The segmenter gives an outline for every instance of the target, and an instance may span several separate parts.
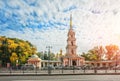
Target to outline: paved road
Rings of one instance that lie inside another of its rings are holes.
[[[0,81],[120,81],[120,75],[67,75],[65,76],[0,76]]]

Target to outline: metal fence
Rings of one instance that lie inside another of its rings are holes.
[[[48,70],[36,69],[32,70],[28,69],[24,70],[25,69],[20,70],[22,69],[12,69],[8,68],[10,69],[4,68],[0,68],[0,75],[11,74],[22,74],[20,75],[29,74],[37,74],[35,75],[40,74],[45,74],[49,75],[56,74],[107,74],[116,73],[120,73],[120,70],[114,69],[90,69],[92,70],[84,69],[74,69],[70,70],[69,68],[69,70],[65,69],[46,69]]]

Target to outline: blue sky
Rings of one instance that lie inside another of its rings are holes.
[[[76,33],[76,37],[77,41],[76,42],[78,47],[77,49],[77,53],[80,54],[87,51],[95,46],[100,45],[104,45],[115,44],[120,45],[120,17],[120,0],[0,0],[0,35],[3,36],[15,38],[18,38],[30,41],[33,44],[37,47],[38,51],[43,51],[47,50],[45,46],[52,46],[52,47],[51,51],[57,53],[61,48],[65,54],[66,50],[67,38],[67,34],[69,27],[69,18],[71,13],[72,13],[73,19],[73,28]]]

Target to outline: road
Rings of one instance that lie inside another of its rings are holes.
[[[62,76],[0,76],[0,81],[120,81],[120,75],[64,75],[66,76],[60,75]]]

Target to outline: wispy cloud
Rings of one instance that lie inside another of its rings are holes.
[[[69,17],[72,12],[73,18],[73,27],[76,33],[77,42],[78,48],[78,54],[82,52],[86,52],[89,49],[97,45],[103,45],[113,43],[120,45],[119,41],[120,27],[119,29],[120,23],[119,25],[120,17],[120,0],[107,0],[103,1],[99,0],[29,0],[0,0],[0,35],[4,35],[10,37],[15,37],[30,41],[31,42],[35,45],[37,46],[38,51],[44,51],[46,50],[46,46],[50,45],[53,46],[52,50],[53,52],[57,52],[62,48],[65,53],[65,49],[67,41],[67,34],[69,27]]]

